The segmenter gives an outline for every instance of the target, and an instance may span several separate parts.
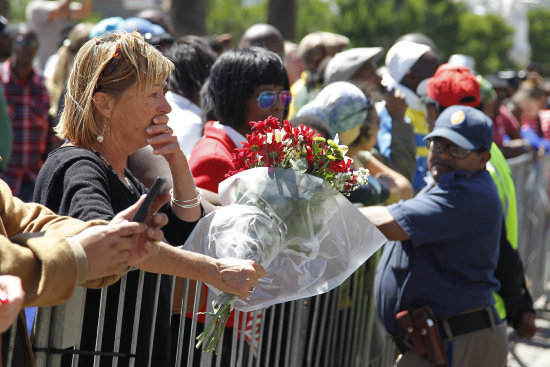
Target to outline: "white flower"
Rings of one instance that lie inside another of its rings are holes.
[[[278,129],[274,131],[274,135],[275,139],[276,142],[280,143],[282,142],[283,134],[281,130],[279,129]]]
[[[368,176],[370,173],[368,169],[364,168],[361,168],[353,172],[355,173],[357,177],[356,181],[357,185],[355,186],[356,188],[360,185],[363,185],[368,183]]]
[[[308,167],[308,163],[306,159],[302,158],[296,160],[291,162],[292,168],[294,170],[301,173],[305,173],[307,171]]]

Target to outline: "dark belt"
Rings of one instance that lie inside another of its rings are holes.
[[[447,339],[465,334],[492,327],[501,323],[500,318],[491,306],[481,309],[457,315],[441,320],[437,323],[440,335],[443,340]],[[445,323],[447,323],[452,335],[448,335],[445,329]]]
[[[437,322],[439,332],[442,340],[448,340],[450,337],[446,331],[444,324],[447,323],[453,338],[465,334],[492,327],[494,325],[498,325],[501,321],[499,315],[493,310],[492,306],[487,308],[483,308],[450,317]],[[404,353],[408,350],[414,350],[409,337],[406,333],[402,335],[394,336],[392,339],[402,353]]]

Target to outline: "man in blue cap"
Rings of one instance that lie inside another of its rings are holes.
[[[441,348],[441,356],[451,366],[505,366],[507,354],[506,326],[501,321],[494,307],[492,292],[500,286],[493,273],[497,265],[502,218],[501,206],[497,191],[485,166],[491,155],[489,151],[493,138],[492,121],[480,111],[468,106],[451,106],[440,115],[432,132],[426,136],[428,148],[428,168],[433,180],[415,198],[385,207],[367,207],[360,210],[391,240],[386,246],[378,267],[375,287],[377,308],[381,319],[402,353],[397,366],[427,366],[442,365],[437,353],[430,353],[431,348]],[[433,314],[424,311],[423,306],[429,306]]]

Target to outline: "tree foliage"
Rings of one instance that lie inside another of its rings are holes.
[[[445,57],[449,49],[448,45],[455,44],[459,14],[464,10],[462,4],[444,0],[387,0],[382,2],[375,0],[336,0],[340,15],[334,19],[334,28],[338,31],[349,36],[353,45],[368,46],[380,45],[388,49],[400,35],[412,32],[421,32],[433,39]]]
[[[547,40],[547,38],[550,33],[550,9],[534,8],[528,12],[529,28],[529,41],[531,48],[531,60],[541,65],[547,75],[550,70],[550,44]]]
[[[455,53],[463,53],[471,55],[476,59],[476,68],[478,72],[484,74],[511,67],[512,63],[508,57],[508,52],[512,45],[512,38],[513,30],[501,17],[494,15],[489,15],[481,16],[470,13],[464,13],[460,18],[460,25],[456,49]]]
[[[290,41],[299,42],[302,37],[309,33],[317,31],[335,31],[332,25],[332,19],[336,16],[330,6],[329,2],[317,0],[296,0],[297,7],[296,34],[295,39]]]
[[[467,11],[463,2],[448,0],[295,0],[296,20],[294,33],[281,30],[284,34],[295,34],[293,41],[298,42],[306,34],[319,30],[330,31],[348,36],[353,47],[368,46],[382,46],[387,50],[400,35],[412,32],[422,32],[433,40],[438,47],[444,61],[453,53],[464,53],[473,56],[476,60],[478,72],[485,73],[513,66],[507,55],[512,43],[511,38],[512,31],[502,18],[494,15],[479,16]],[[206,30],[208,34],[232,33],[233,45],[237,44],[246,29],[256,23],[267,23],[269,4],[273,10],[288,0],[208,0],[208,14],[206,20]],[[532,47],[532,60],[545,66],[545,70],[550,70],[550,45],[544,41],[550,30],[550,10],[535,8],[528,13],[530,24],[529,40]],[[10,0],[12,19],[22,20],[24,7],[29,0]],[[292,20],[286,20],[280,24],[287,24]],[[290,10],[286,16],[292,17]]]
[[[387,50],[401,35],[412,32],[422,32],[432,39],[439,49],[442,60],[447,60],[449,56],[455,53],[463,53],[475,57],[477,72],[486,73],[513,66],[508,57],[508,51],[512,44],[511,38],[512,30],[501,17],[494,15],[479,16],[467,11],[464,3],[446,0],[296,0],[296,37],[293,41],[298,42],[305,35],[311,32],[321,30],[343,34],[349,37],[353,47],[382,46]],[[246,28],[255,23],[266,22],[267,1],[255,1],[256,5],[243,5],[241,0],[210,0],[210,13],[208,19],[208,30],[213,33],[233,32],[233,39],[239,39]],[[540,36],[550,25],[550,13],[545,11],[544,16],[537,12],[540,30],[537,39],[541,42],[544,38]],[[550,54],[550,46],[539,47],[546,52]]]
[[[9,16],[8,18],[10,22],[11,23],[16,24],[14,23],[24,22],[25,20],[25,9],[30,0],[9,0]]]
[[[267,23],[268,1],[257,1],[253,4],[243,5],[243,0],[209,0],[209,13],[207,19],[207,29],[210,34],[232,33],[234,44],[240,39],[245,30],[255,23]],[[318,30],[333,31],[331,24],[335,15],[331,10],[329,5],[326,1],[316,0],[296,0],[296,14],[295,37],[291,41],[298,42],[304,35]],[[286,30],[280,30],[284,34]],[[249,1],[246,3],[253,3]]]
[[[242,0],[209,0],[209,11],[206,22],[207,30],[209,34],[217,34],[232,33],[233,45],[236,46],[245,30],[255,23],[267,23],[267,1],[258,4],[244,5]]]
[[[452,53],[463,53],[473,56],[477,62],[479,72],[488,72],[511,66],[508,56],[508,51],[512,44],[511,39],[512,30],[501,17],[493,15],[479,16],[467,11],[463,3],[446,0],[334,0],[337,7],[336,16],[331,19],[330,27],[338,33],[344,34],[350,38],[353,46],[383,46],[386,50],[394,43],[397,38],[406,33],[417,32],[423,33],[432,39],[439,49],[442,60],[447,60]]]

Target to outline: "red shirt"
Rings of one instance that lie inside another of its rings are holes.
[[[8,108],[8,112],[13,128],[13,134],[12,155],[5,172],[0,173],[0,177],[8,183],[14,195],[18,195],[22,182],[35,182],[38,173],[43,163],[49,143],[57,140],[53,132],[48,112],[49,106],[49,96],[44,84],[44,77],[36,71],[25,81],[19,81],[11,69],[11,61],[9,60],[0,65],[0,78],[3,86]]]
[[[194,147],[191,153],[189,161],[189,166],[197,186],[217,193],[219,183],[225,180],[225,176],[230,170],[235,170],[235,166],[232,161],[233,156],[233,152],[236,146],[230,137],[225,133],[223,129],[215,127],[213,122],[207,122],[204,127],[204,135]]]
[[[499,114],[493,120],[493,126],[494,138],[493,140],[497,146],[502,147],[503,139],[504,135],[510,135],[512,132],[520,130],[520,125],[516,118],[505,106],[501,105],[499,108]]]

